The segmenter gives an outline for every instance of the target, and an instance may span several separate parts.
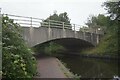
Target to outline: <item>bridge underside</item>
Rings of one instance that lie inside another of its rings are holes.
[[[58,38],[60,39],[56,39],[45,42],[41,44],[37,44],[39,45],[43,45],[51,42],[54,42],[63,46],[69,51],[72,52],[76,52],[82,50],[80,49],[90,48],[88,47],[93,47],[95,46],[91,43],[81,39],[73,38]],[[37,45],[36,44],[36,46],[37,46]]]

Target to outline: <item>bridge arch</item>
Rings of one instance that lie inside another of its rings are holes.
[[[52,42],[58,43],[58,44],[66,46],[73,46],[74,45],[80,47],[80,46],[84,47],[88,46],[89,47],[93,47],[95,46],[91,43],[82,39],[74,38],[56,38],[58,39],[53,39],[39,44],[35,45],[36,46],[42,44],[40,45],[45,44]],[[34,47],[34,46],[33,45],[33,47]]]
[[[64,51],[66,55],[69,51],[69,53],[73,53],[74,51],[74,53],[79,52],[84,49],[92,47],[93,47],[95,46],[91,43],[87,41],[81,39],[73,38],[57,38],[59,39],[55,39],[48,41],[47,41],[43,43],[38,44],[32,47],[36,47],[39,51],[39,49],[42,50],[46,47],[47,47],[48,47],[49,43],[54,42],[52,43],[56,43],[64,47],[65,49],[65,51]],[[43,47],[42,49],[40,48]],[[46,45],[47,45],[48,46],[46,46]],[[66,51],[67,51],[67,52],[66,53]],[[44,53],[44,52],[43,51],[43,53]]]

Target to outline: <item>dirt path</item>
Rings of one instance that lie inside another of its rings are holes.
[[[45,58],[41,58],[37,60],[38,63],[37,68],[40,75],[37,76],[37,78],[67,78],[62,70],[61,71],[60,65],[57,58],[51,57],[43,57]]]

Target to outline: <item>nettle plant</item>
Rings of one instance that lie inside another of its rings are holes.
[[[25,41],[23,40],[21,35],[20,34],[21,28],[20,30],[20,25],[15,23],[13,23],[15,22],[7,17],[3,17],[2,22],[2,74],[3,78],[32,78],[36,73],[36,59],[33,57],[32,52],[26,45]]]

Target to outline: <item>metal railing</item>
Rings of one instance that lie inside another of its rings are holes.
[[[83,36],[85,41],[87,36],[86,33],[87,32],[91,33],[91,40],[94,40],[92,39],[93,37],[93,32],[87,31],[85,31],[85,28],[83,26],[76,24],[64,23],[66,22],[51,20],[46,20],[38,18],[30,17],[21,16],[15,15],[6,14],[2,14],[2,16],[6,16],[13,20],[15,24],[16,22],[18,24],[22,27],[31,27],[30,29],[31,31],[32,27],[46,27],[48,28],[48,39],[50,39],[51,33],[51,29],[49,28],[59,28],[63,29],[63,34],[62,32],[64,38],[66,35],[65,36],[66,32],[65,30],[69,29],[70,30],[74,31],[74,33],[75,39],[77,36],[76,34],[78,30],[79,32],[81,27],[83,29],[81,29],[83,33]],[[97,43],[99,43],[99,35],[97,35]],[[94,34],[98,34],[98,32],[99,31],[96,31],[97,33]]]
[[[3,16],[7,16],[15,22],[13,23],[18,23],[20,26],[25,27],[42,27],[55,28],[68,29],[76,31],[80,31],[78,30],[83,26],[80,25],[67,23],[60,21],[50,20],[46,20],[38,18],[30,17],[22,16],[7,14],[3,14]]]

